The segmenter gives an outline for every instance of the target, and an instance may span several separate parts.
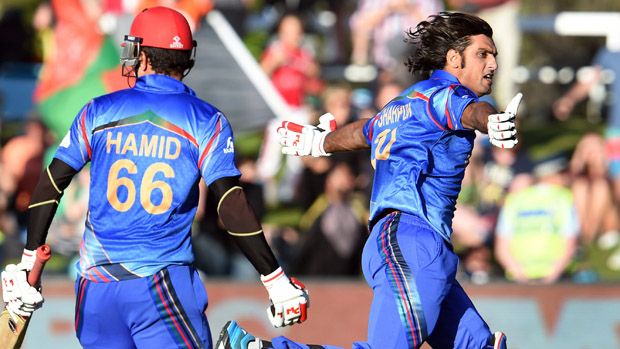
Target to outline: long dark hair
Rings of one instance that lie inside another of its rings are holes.
[[[454,49],[461,55],[467,46],[471,44],[470,36],[482,34],[492,38],[493,30],[487,22],[476,16],[464,13],[454,12],[441,12],[435,15],[430,16],[428,20],[420,22],[413,31],[411,28],[407,33],[407,43],[415,45],[415,52],[407,58],[405,64],[411,73],[427,73],[437,69],[443,69],[446,62],[446,55],[449,50]]]

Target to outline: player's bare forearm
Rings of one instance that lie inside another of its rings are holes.
[[[348,124],[330,133],[325,137],[324,148],[327,153],[357,150],[368,149],[369,147],[363,132],[363,127],[367,120],[368,119],[361,119]]]
[[[462,123],[465,128],[474,129],[486,134],[488,131],[487,127],[488,119],[488,115],[498,113],[498,112],[493,106],[488,103],[484,102],[478,102],[476,103],[472,103],[467,106],[463,112],[462,119]]]

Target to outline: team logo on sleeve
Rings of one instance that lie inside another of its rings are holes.
[[[232,137],[228,137],[226,144],[226,148],[223,150],[225,154],[234,153],[234,146]]]
[[[64,137],[59,145],[60,147],[69,148],[70,144],[71,144],[70,137],[70,131],[68,131]]]

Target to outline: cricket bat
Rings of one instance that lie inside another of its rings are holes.
[[[20,348],[24,339],[27,328],[31,318],[29,317],[23,317],[16,315],[17,322],[10,316],[8,311],[5,309],[0,316],[0,349],[13,349]],[[33,268],[28,274],[28,283],[33,286],[39,285],[40,278],[44,265],[49,259],[51,256],[51,248],[47,245],[41,245],[36,252],[36,259]]]

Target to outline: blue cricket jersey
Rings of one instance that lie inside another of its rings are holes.
[[[470,103],[479,101],[477,95],[469,89],[460,84],[456,77],[445,71],[439,70],[433,73],[429,79],[414,84],[389,103],[374,117],[365,124],[364,133],[371,148],[371,161],[376,170],[370,204],[370,221],[374,222],[386,212],[393,210],[397,210],[418,216],[425,220],[449,242],[452,231],[451,225],[457,200],[465,170],[474,144],[475,131],[462,127],[461,116],[466,106]]]
[[[54,156],[79,171],[90,160],[91,169],[89,209],[80,250],[79,274],[92,281],[104,282],[152,275],[166,266],[188,264],[193,261],[190,238],[192,225],[198,201],[198,185],[201,175],[208,185],[220,178],[240,175],[234,163],[233,133],[227,119],[218,109],[196,97],[195,92],[181,82],[165,75],[149,75],[138,78],[135,87],[95,98],[81,109]]]

